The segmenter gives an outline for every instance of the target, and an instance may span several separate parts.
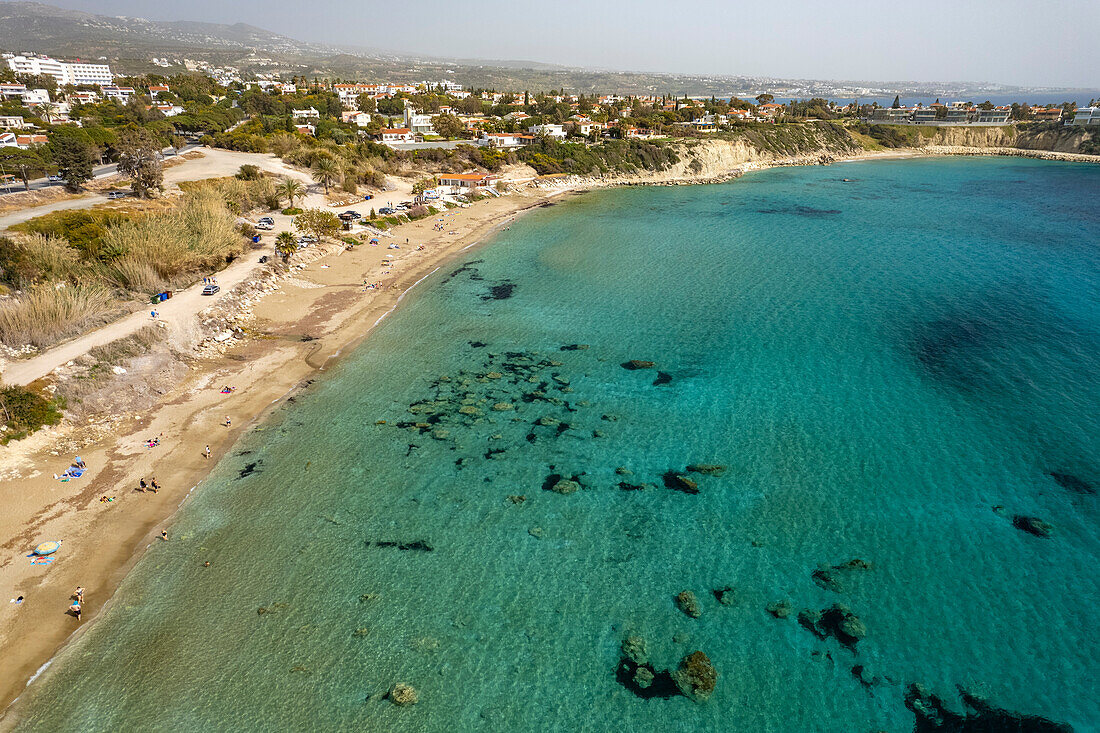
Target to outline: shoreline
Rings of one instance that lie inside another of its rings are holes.
[[[39,679],[68,644],[76,640],[111,602],[124,578],[155,541],[158,529],[170,525],[176,513],[205,480],[213,467],[251,428],[265,421],[273,410],[359,345],[426,279],[465,252],[486,243],[515,218],[564,194],[623,186],[652,185],[692,185],[730,181],[750,171],[790,165],[820,164],[821,155],[746,163],[724,176],[684,178],[658,175],[646,177],[536,179],[525,192],[483,202],[467,210],[470,228],[456,239],[440,241],[419,259],[415,250],[403,251],[384,289],[365,299],[354,297],[361,287],[343,283],[357,267],[380,267],[380,251],[360,245],[354,254],[331,248],[276,278],[279,287],[263,289],[263,279],[242,284],[241,303],[258,303],[256,315],[272,324],[273,339],[249,338],[231,342],[230,353],[204,357],[142,417],[133,417],[126,428],[81,450],[92,470],[76,496],[39,506],[32,526],[3,545],[13,558],[0,563],[0,571],[16,562],[32,545],[60,527],[71,533],[55,567],[23,574],[24,583],[11,586],[12,595],[26,594],[23,608],[10,605],[0,633],[8,673],[0,679],[0,731],[15,724],[19,699],[30,682]],[[76,627],[62,614],[65,598],[77,584],[88,588],[85,621]],[[170,475],[172,484],[153,496],[110,487],[135,482],[138,475]],[[304,309],[290,310],[285,300],[308,292],[297,283],[303,274],[335,282],[311,286],[318,290]],[[922,157],[929,153],[907,150],[862,153],[829,161],[846,162]],[[144,436],[161,432],[166,436],[158,456],[136,449]],[[211,439],[210,419],[219,419],[226,409],[234,413],[234,427]],[[235,397],[211,394],[218,384],[248,385]],[[431,218],[393,228],[394,234],[423,232]],[[114,505],[100,504],[96,497],[112,491],[128,492]],[[201,458],[201,443],[212,442],[212,459]],[[325,330],[317,339],[308,333],[310,326]],[[46,435],[38,438],[39,460],[44,448]],[[55,467],[66,458],[50,459]]]

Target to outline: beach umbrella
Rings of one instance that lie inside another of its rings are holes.
[[[49,541],[39,544],[34,550],[34,554],[41,556],[49,555],[60,549],[60,542],[54,541]]]

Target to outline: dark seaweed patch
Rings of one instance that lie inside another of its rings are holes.
[[[243,479],[255,473],[261,473],[258,469],[259,464],[263,462],[260,459],[246,464],[238,473],[238,479]]]
[[[1071,474],[1058,472],[1051,472],[1047,474],[1063,488],[1074,493],[1085,495],[1091,495],[1096,493],[1095,487],[1080,477]]]
[[[914,733],[1072,733],[1073,728],[1067,724],[1055,722],[1040,716],[1021,714],[994,707],[982,700],[960,689],[960,697],[966,709],[961,715],[946,708],[942,699],[924,690],[917,685],[910,685],[905,697],[905,704],[915,715]]]
[[[661,698],[666,699],[681,694],[668,670],[656,671],[649,665],[636,665],[629,660],[625,659],[618,666],[616,672],[617,681],[637,696],[643,699]],[[645,688],[640,687],[635,680],[635,676],[640,666],[645,667],[653,674],[653,681]]]
[[[480,296],[483,301],[493,300],[503,300],[512,297],[515,288],[515,284],[509,281],[504,281],[496,285],[490,286],[488,294]]]
[[[666,385],[672,382],[672,375],[666,372],[658,371],[657,376],[653,383],[654,386]]]
[[[427,540],[414,540],[410,542],[386,541],[371,541],[367,540],[366,545],[382,548],[396,549],[400,551],[433,552],[434,548]]]
[[[821,209],[800,205],[757,209],[757,213],[770,214],[780,214],[793,215],[811,218],[822,218],[837,215],[843,213],[839,210],[829,209]]]

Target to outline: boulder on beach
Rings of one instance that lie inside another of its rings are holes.
[[[697,650],[686,656],[681,660],[679,668],[671,675],[681,693],[697,702],[705,702],[713,692],[716,686],[718,674],[709,657],[703,652]]]
[[[418,703],[418,693],[414,687],[406,683],[396,683],[388,694],[388,698],[396,705],[404,707]]]
[[[693,618],[699,618],[702,614],[702,609],[697,597],[691,590],[683,590],[676,597],[676,602],[679,609],[687,615]]]

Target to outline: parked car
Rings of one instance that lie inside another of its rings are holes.
[[[204,287],[202,291],[202,295],[206,296],[210,296],[214,295],[220,291],[220,287],[216,284],[209,284]]]
[[[343,212],[342,216],[345,216],[351,219],[356,220],[362,218],[362,214],[360,212],[353,210],[350,210]]]
[[[377,212],[381,215],[391,215],[395,213],[395,210],[389,207],[383,207]]]
[[[264,255],[259,258],[259,263],[266,263],[269,259],[268,255]]]
[[[59,175],[48,175],[48,181],[54,183],[64,183],[65,179]]]
[[[255,226],[256,229],[265,230],[273,230],[275,226],[275,223],[272,217],[261,217]]]
[[[110,200],[114,200],[123,198],[127,196],[127,192],[123,191],[109,191],[106,197]]]

